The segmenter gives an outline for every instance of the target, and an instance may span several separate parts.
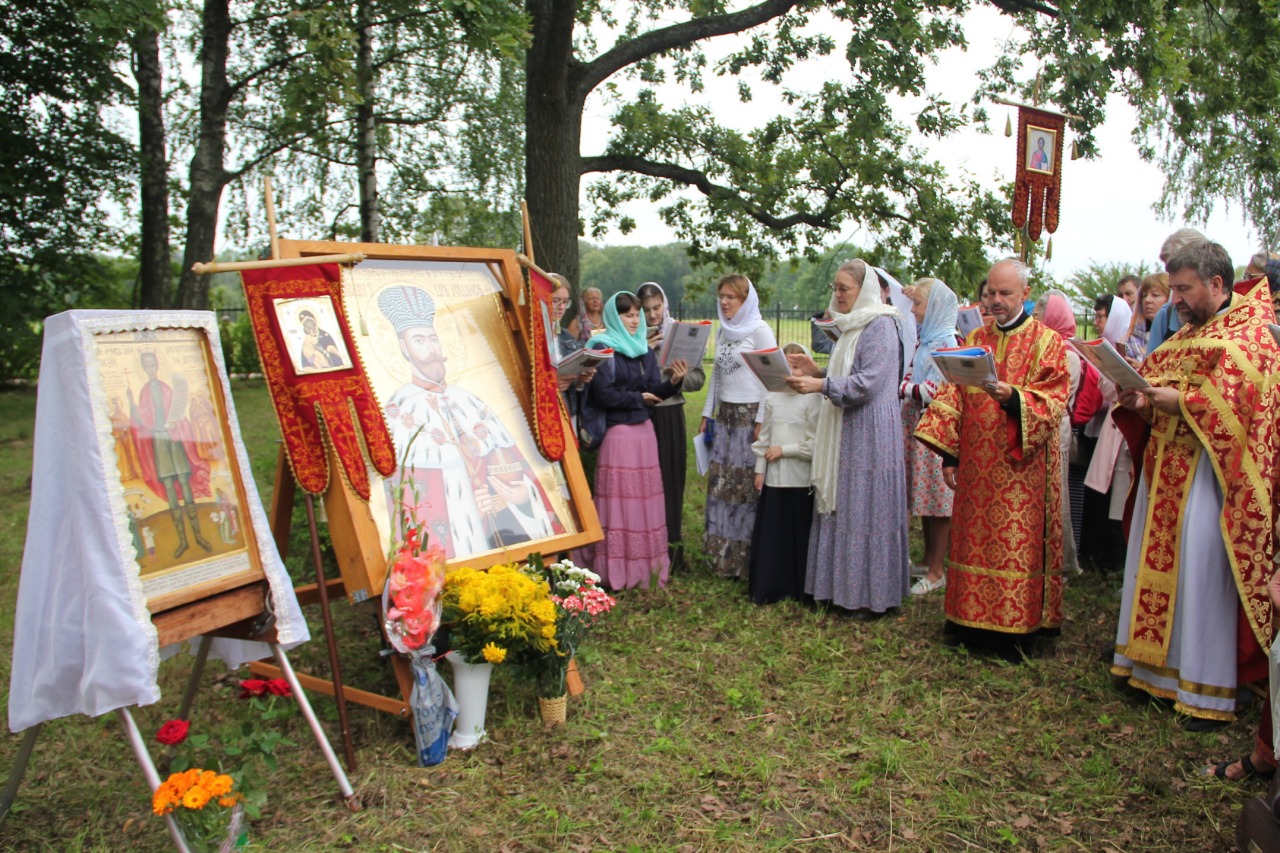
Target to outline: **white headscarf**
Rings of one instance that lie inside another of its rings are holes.
[[[731,319],[726,319],[723,309],[717,299],[717,309],[720,321],[720,329],[717,337],[730,341],[740,341],[752,334],[759,325],[766,325],[760,312],[758,295],[752,283],[747,278],[748,294],[742,305]]]
[[[830,357],[827,374],[828,378],[845,378],[851,374],[856,345],[863,329],[877,317],[888,316],[898,319],[897,309],[881,302],[878,276],[881,272],[868,264],[865,268],[864,280],[851,310],[844,314],[837,312],[834,294],[827,309],[841,333]],[[826,405],[821,408],[816,432],[811,470],[818,513],[830,513],[835,511],[837,503],[837,488],[840,474],[841,432],[844,408],[834,405]]]
[[[1118,296],[1113,299],[1106,323],[1101,336],[1110,342],[1123,354],[1125,351],[1124,347],[1132,317],[1132,310],[1123,298]]]
[[[641,290],[647,286],[651,286],[657,289],[660,294],[663,301],[663,314],[660,323],[660,338],[665,341],[675,321],[670,312],[670,307],[669,300],[663,288],[656,282],[651,281],[642,283],[636,290],[637,296]],[[642,301],[642,311],[643,309],[643,299]]]

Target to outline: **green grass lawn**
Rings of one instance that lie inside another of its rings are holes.
[[[491,741],[428,770],[416,767],[410,726],[401,720],[353,705],[351,723],[360,766],[351,775],[366,808],[354,814],[346,810],[306,729],[295,716],[281,726],[292,742],[272,776],[266,813],[251,828],[251,845],[260,850],[636,850],[952,850],[1197,851],[1230,849],[1239,807],[1262,783],[1227,785],[1197,776],[1201,763],[1247,751],[1258,719],[1256,705],[1236,724],[1212,734],[1186,734],[1167,708],[1114,685],[1100,656],[1113,641],[1118,577],[1085,576],[1067,590],[1063,636],[1019,666],[942,648],[942,596],[909,601],[899,614],[866,623],[789,604],[751,606],[742,583],[718,579],[699,568],[674,577],[666,589],[624,591],[616,611],[580,658],[589,691],[570,703],[568,726],[544,733],[531,689],[500,670],[494,676],[488,719]],[[46,725],[13,812],[0,827],[0,850],[170,850],[163,822],[150,815],[148,791],[114,716],[60,720]],[[0,581],[0,642],[9,645],[28,505],[34,394],[0,393],[0,558],[9,571]],[[347,679],[363,687],[390,692],[393,680],[378,653],[377,621],[370,609],[340,602],[334,607]],[[262,383],[238,384],[235,400],[261,492],[268,497],[276,453],[274,419]],[[230,731],[250,718],[231,674],[214,665],[206,675],[193,717],[196,730]],[[136,713],[147,734],[177,710],[189,658],[182,656],[162,666],[163,702]],[[704,485],[694,473],[688,490],[685,536],[697,556]],[[292,655],[299,668],[326,673],[323,633],[313,612],[313,640]],[[333,702],[312,698],[338,744]],[[8,767],[20,739],[8,735],[0,748]],[[702,395],[693,395],[686,412],[695,424]],[[8,685],[9,654],[0,654],[3,685]],[[309,571],[290,557],[296,578]]]

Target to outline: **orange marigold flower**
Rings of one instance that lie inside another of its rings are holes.
[[[208,802],[210,798],[209,792],[203,787],[197,785],[192,787],[183,795],[182,804],[185,808],[196,810],[202,809]]]

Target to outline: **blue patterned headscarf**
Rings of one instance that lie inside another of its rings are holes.
[[[620,295],[626,291],[611,295],[602,312],[606,331],[592,337],[590,344],[592,348],[608,347],[624,355],[635,358],[642,356],[649,350],[647,339],[647,328],[643,310],[639,310],[639,324],[634,334],[628,333],[621,319],[615,303]],[[634,298],[634,294],[628,294]]]
[[[917,280],[916,287],[927,281],[932,281],[923,322],[919,326],[918,343],[913,360],[911,382],[919,384],[929,381],[940,382],[946,381],[932,359],[932,353],[941,348],[955,346],[958,305],[957,297],[942,280],[934,278]]]

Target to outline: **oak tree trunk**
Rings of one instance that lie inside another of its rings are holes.
[[[581,123],[585,97],[573,56],[573,34],[577,0],[526,0],[526,8],[533,23],[532,39],[526,56],[526,192],[537,264],[545,270],[565,275],[577,289],[579,272],[578,240],[581,230],[579,210]]]

